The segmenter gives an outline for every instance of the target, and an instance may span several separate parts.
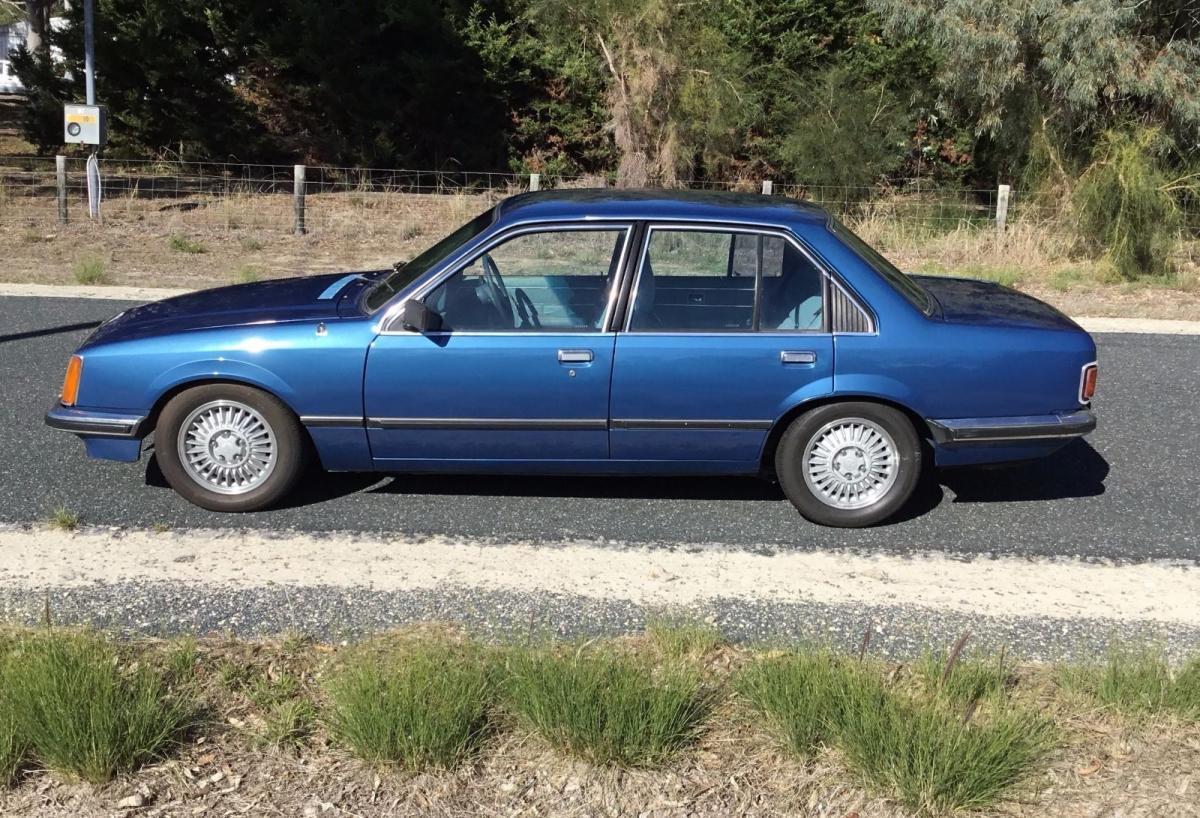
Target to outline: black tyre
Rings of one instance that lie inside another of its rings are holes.
[[[242,512],[267,508],[284,496],[296,484],[307,460],[303,434],[297,418],[286,405],[273,396],[252,387],[232,384],[213,384],[191,388],[172,398],[161,411],[155,434],[155,451],[163,475],[173,489],[193,504],[213,511]]]
[[[912,495],[921,473],[921,443],[912,424],[902,412],[883,405],[866,402],[848,402],[818,407],[796,418],[785,431],[776,450],[775,469],[783,491],[804,517],[818,524],[839,527],[862,527],[880,523],[896,513]]]

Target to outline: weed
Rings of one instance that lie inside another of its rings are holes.
[[[951,663],[944,652],[927,652],[914,664],[914,670],[927,692],[943,696],[956,703],[963,705],[1002,695],[1008,685],[1009,673],[1002,654],[993,659],[973,657],[956,659]]]
[[[178,640],[167,654],[166,661],[166,667],[170,680],[177,682],[183,682],[193,678],[199,659],[197,640],[189,635]]]
[[[52,511],[48,521],[51,528],[66,531],[73,531],[78,528],[80,521],[79,515],[75,512],[71,511],[64,506],[58,506]]]
[[[543,647],[515,651],[509,658],[508,701],[517,714],[547,741],[594,763],[638,767],[655,766],[692,741],[712,707],[712,695],[702,687],[699,677],[693,670],[675,666],[656,669],[637,657],[609,650],[577,651],[565,655]]]
[[[19,735],[17,726],[14,718],[6,707],[4,712],[0,714],[0,788],[11,786],[14,782],[21,767],[25,760],[27,749]]]
[[[161,756],[194,721],[195,708],[188,698],[170,689],[162,675],[146,663],[126,664],[109,644],[95,634],[42,631],[22,638],[11,648],[4,678],[4,717],[10,718],[39,761],[59,772],[93,782],[103,782]]]
[[[1064,667],[1060,675],[1060,682],[1065,688],[1086,693],[1115,710],[1133,715],[1150,715],[1172,710],[1184,718],[1200,719],[1200,656],[1194,657],[1174,674],[1163,653],[1155,650],[1137,651],[1112,651],[1102,663]]]
[[[1077,268],[1070,267],[1056,270],[1051,274],[1048,280],[1048,285],[1053,289],[1059,292],[1066,292],[1084,281],[1086,277],[1084,271]]]
[[[242,250],[248,252],[254,252],[262,250],[265,246],[263,242],[253,237],[244,237],[240,239],[239,243]]]
[[[260,265],[250,264],[241,264],[233,273],[231,277],[236,283],[252,283],[260,280],[264,269]]]
[[[372,656],[364,654],[336,671],[326,686],[333,703],[327,720],[336,736],[360,756],[375,763],[396,763],[411,770],[430,767],[451,768],[475,752],[485,732],[491,685],[487,666],[474,651],[436,642],[414,645],[390,655]]]
[[[401,240],[406,241],[411,240],[423,235],[424,230],[421,224],[415,221],[409,221],[401,224],[399,228],[399,233]]]
[[[168,243],[169,248],[173,251],[188,254],[201,254],[207,252],[207,249],[203,243],[192,239],[185,235],[176,233],[170,236]]]
[[[297,698],[283,701],[272,706],[265,715],[261,738],[264,744],[274,747],[293,749],[301,746],[311,733],[316,720],[316,710],[307,699]]]
[[[100,285],[108,282],[107,265],[103,258],[95,255],[86,255],[77,260],[73,268],[73,274],[77,283],[88,285]]]

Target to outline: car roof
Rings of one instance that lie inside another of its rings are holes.
[[[507,223],[525,221],[593,219],[656,219],[739,221],[753,223],[786,223],[799,221],[823,224],[830,218],[824,209],[812,204],[778,196],[717,191],[602,188],[586,189],[560,189],[522,194],[505,199],[498,205],[496,221]]]

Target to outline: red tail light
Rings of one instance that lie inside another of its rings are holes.
[[[1082,371],[1080,391],[1080,402],[1085,404],[1091,401],[1095,393],[1097,378],[1097,363],[1092,363],[1085,366]]]

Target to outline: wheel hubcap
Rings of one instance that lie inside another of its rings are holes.
[[[177,444],[180,461],[189,477],[208,490],[224,494],[241,494],[252,490],[263,483],[273,470],[277,457],[277,446],[272,428],[255,409],[236,401],[220,400],[204,404],[190,413],[181,426]]]
[[[895,482],[899,464],[895,443],[885,430],[874,422],[860,418],[838,419],[825,425],[812,437],[804,453],[804,478],[811,492],[826,505],[841,509],[858,509],[874,504],[881,500]]]

